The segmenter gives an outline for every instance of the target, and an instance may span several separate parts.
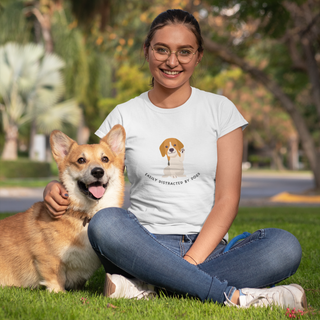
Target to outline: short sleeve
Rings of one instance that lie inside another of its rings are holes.
[[[219,138],[227,134],[240,127],[244,130],[247,127],[248,123],[241,114],[237,108],[229,99],[226,98],[221,101],[219,108],[219,129],[218,136]]]
[[[103,138],[111,129],[114,125],[119,124],[123,125],[123,123],[121,115],[117,107],[115,108],[114,108],[104,121],[99,128],[95,133],[98,137]]]

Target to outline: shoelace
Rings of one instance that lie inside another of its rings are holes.
[[[149,285],[141,281],[141,283],[132,283],[131,290],[133,289],[134,291],[137,287],[140,292],[135,295],[132,296],[132,298],[140,299],[145,298],[147,299],[152,296],[153,298],[155,295],[155,293],[151,290],[148,289],[150,288],[145,288]]]
[[[148,299],[149,297],[152,298],[155,296],[155,293],[154,293],[150,291],[144,291],[142,292],[141,292],[134,297],[135,298],[139,299],[146,298]]]
[[[262,296],[258,296],[257,298],[253,298],[253,296],[251,295],[253,299],[248,303],[247,303],[246,307],[250,307],[252,305],[256,304],[257,306],[270,305],[275,304],[275,300],[273,296],[273,295],[277,293],[274,293],[271,297],[267,294]],[[263,300],[264,299],[269,303],[265,304]]]

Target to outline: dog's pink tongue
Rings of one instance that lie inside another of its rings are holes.
[[[105,188],[101,186],[90,186],[88,189],[91,194],[92,192],[92,195],[96,198],[100,199],[104,194],[105,190]]]

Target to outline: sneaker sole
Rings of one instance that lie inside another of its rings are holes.
[[[110,274],[106,273],[105,281],[104,284],[103,295],[107,297],[108,297],[115,292],[116,288],[115,284],[112,281],[110,277]]]
[[[301,299],[301,304],[304,309],[308,308],[307,307],[307,302],[306,295],[304,290],[300,285],[296,284],[291,284],[291,286],[293,286],[300,290],[302,293],[303,291],[303,295]]]

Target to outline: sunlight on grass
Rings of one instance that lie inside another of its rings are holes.
[[[285,310],[277,308],[257,308],[252,308],[245,310],[225,307],[211,302],[202,302],[192,298],[169,297],[162,295],[158,298],[148,301],[117,299],[106,299],[102,295],[104,276],[104,271],[101,267],[87,283],[84,290],[75,292],[71,291],[64,294],[50,294],[43,288],[33,290],[20,288],[0,288],[0,319],[126,319],[241,319],[289,319]],[[317,240],[320,232],[320,219],[319,208],[286,208],[241,208],[237,217],[230,231],[231,238],[245,231],[253,232],[262,227],[274,227],[286,229],[295,235],[299,240],[303,249],[303,257],[297,273],[292,277],[282,282],[282,284],[297,283],[305,288],[310,309],[309,313],[303,315],[299,319],[316,319],[320,318],[319,310],[320,306],[320,276],[318,271],[320,263],[320,245]],[[5,217],[7,215],[0,215],[0,219]]]

